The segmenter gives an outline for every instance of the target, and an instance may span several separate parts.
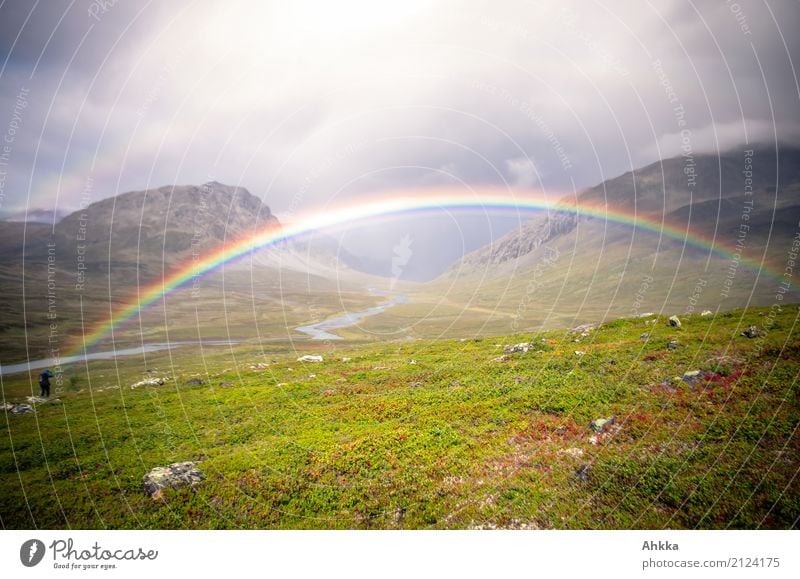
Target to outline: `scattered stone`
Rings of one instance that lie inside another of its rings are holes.
[[[575,472],[575,476],[583,482],[588,482],[591,469],[590,464],[582,464]]]
[[[40,404],[48,402],[48,399],[43,397],[35,396],[28,396],[27,398],[26,396],[26,401],[31,405],[32,405]]]
[[[130,386],[131,389],[135,389],[144,386],[161,386],[165,384],[167,378],[148,378],[135,383]]]
[[[508,355],[502,355],[500,356],[495,358],[490,361],[495,362],[499,362],[497,363],[505,362],[509,361],[512,358]]]
[[[583,324],[578,326],[574,328],[569,331],[570,334],[583,334],[587,335],[593,330],[597,328],[597,324],[587,323],[589,324]]]
[[[674,315],[669,318],[669,322],[670,326],[674,327],[679,328],[682,326],[681,322],[677,316],[675,315]]]
[[[316,363],[323,362],[323,357],[320,355],[304,355],[297,359],[298,362],[305,362]]]
[[[682,375],[681,380],[688,385],[693,386],[700,382],[707,375],[713,374],[713,372],[709,372],[698,370],[694,370],[686,372]]]
[[[457,380],[452,380],[450,384],[450,387],[453,388],[459,388],[463,385]]]
[[[578,356],[583,356],[587,353],[585,351],[581,351],[577,350],[573,353]]]
[[[640,314],[636,317],[641,318],[646,318],[651,317],[656,314],[652,313],[654,312],[647,312],[645,313]]]
[[[741,335],[751,339],[761,337],[766,335],[766,332],[759,330],[755,325],[751,325],[742,332]]]
[[[351,361],[351,358],[349,357],[343,357],[342,359],[341,357],[341,362],[347,362]]]
[[[645,332],[640,335],[640,340],[647,340],[649,339],[651,335],[650,332]]]
[[[411,383],[411,388],[418,388],[423,386],[423,383],[419,381],[418,381]]]
[[[678,348],[679,344],[678,340],[673,338],[668,341],[667,345],[667,349],[671,351],[675,350]]]
[[[234,384],[230,382],[221,382],[220,385],[220,387],[224,387],[225,388],[234,386]]]
[[[188,385],[200,385],[205,384],[203,380],[199,378],[194,378],[189,380],[185,383]]]
[[[409,361],[410,366],[411,365],[415,365],[417,364],[416,360],[413,359]]]
[[[327,389],[322,392],[322,395],[327,397],[332,396],[337,392],[333,389]]]
[[[589,443],[593,445],[597,445],[599,441],[598,436],[594,435],[589,438]]]
[[[504,350],[505,354],[518,353],[518,352],[527,353],[532,345],[529,343],[519,343],[512,346],[506,346]]]
[[[188,461],[171,464],[165,467],[157,467],[153,469],[143,477],[143,485],[144,491],[154,499],[158,499],[162,498],[162,490],[166,488],[181,488],[187,486],[193,486],[205,480],[206,476],[203,472],[196,468],[197,462]]]
[[[607,418],[601,418],[593,420],[589,425],[589,429],[595,432],[599,433],[606,432],[611,426],[615,424],[615,417],[611,416],[613,417]]]
[[[565,454],[575,458],[582,457],[584,453],[582,449],[575,447],[571,447],[573,448],[562,449],[558,451],[558,454]]]
[[[705,310],[700,313],[701,317],[705,317],[713,315],[713,312],[709,310]]]
[[[29,404],[19,403],[5,403],[0,405],[0,409],[10,412],[15,415],[30,414],[35,412],[33,407]]]
[[[309,374],[308,378],[311,379],[315,379],[317,377],[316,374]]]
[[[257,363],[259,364],[252,365],[251,364],[250,369],[257,370],[261,370],[265,369],[269,367],[269,364],[265,363]]]

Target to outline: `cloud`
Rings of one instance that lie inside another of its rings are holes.
[[[280,213],[408,187],[439,183],[492,184],[560,191],[591,184],[676,152],[681,130],[674,108],[679,104],[698,151],[730,147],[747,139],[799,142],[797,73],[792,66],[800,41],[789,26],[800,13],[796,2],[772,6],[741,0],[735,14],[728,2],[651,4],[629,1],[606,5],[553,1],[469,2],[415,0],[392,4],[353,0],[330,2],[183,1],[170,3],[115,3],[95,18],[90,15],[91,2],[41,3],[34,8],[19,0],[0,6],[0,49],[6,64],[0,76],[0,132],[10,120],[15,95],[22,85],[30,89],[30,102],[8,166],[3,212],[33,206],[74,207],[88,179],[97,197],[169,183],[203,183],[211,178],[248,187]]]

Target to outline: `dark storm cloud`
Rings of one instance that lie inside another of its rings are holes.
[[[169,183],[200,183],[212,178],[248,187],[281,212],[401,187],[460,183],[542,188],[556,195],[681,151],[681,130],[688,130],[695,152],[725,149],[743,142],[799,141],[796,74],[798,5],[792,2],[544,2],[410,2],[391,6],[358,0],[341,3],[185,2],[5,2],[0,9],[0,49],[7,62],[0,80],[0,130],[11,120],[20,88],[29,89],[28,105],[19,124],[7,170],[2,212],[38,207],[74,207],[88,179],[97,197]],[[687,124],[680,127],[677,106]]]

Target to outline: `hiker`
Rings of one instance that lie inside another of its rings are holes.
[[[41,397],[50,397],[50,378],[54,377],[54,374],[50,370],[46,368],[39,376],[39,382],[41,390]]]

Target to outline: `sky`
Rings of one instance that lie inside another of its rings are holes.
[[[0,218],[40,210],[62,213],[115,194],[170,184],[201,184],[212,180],[242,186],[261,197],[280,218],[289,221],[298,213],[419,188],[500,186],[558,197],[660,159],[678,155],[687,141],[695,153],[721,151],[741,144],[800,143],[800,91],[794,63],[800,53],[800,3],[793,1],[541,1],[355,0],[134,2],[126,0],[13,0],[0,3]],[[409,276],[424,278],[448,260],[512,228],[520,216],[454,216],[444,210],[425,219],[353,229],[346,235],[349,248],[369,259],[383,259],[400,243],[441,254],[436,266],[409,267]]]

